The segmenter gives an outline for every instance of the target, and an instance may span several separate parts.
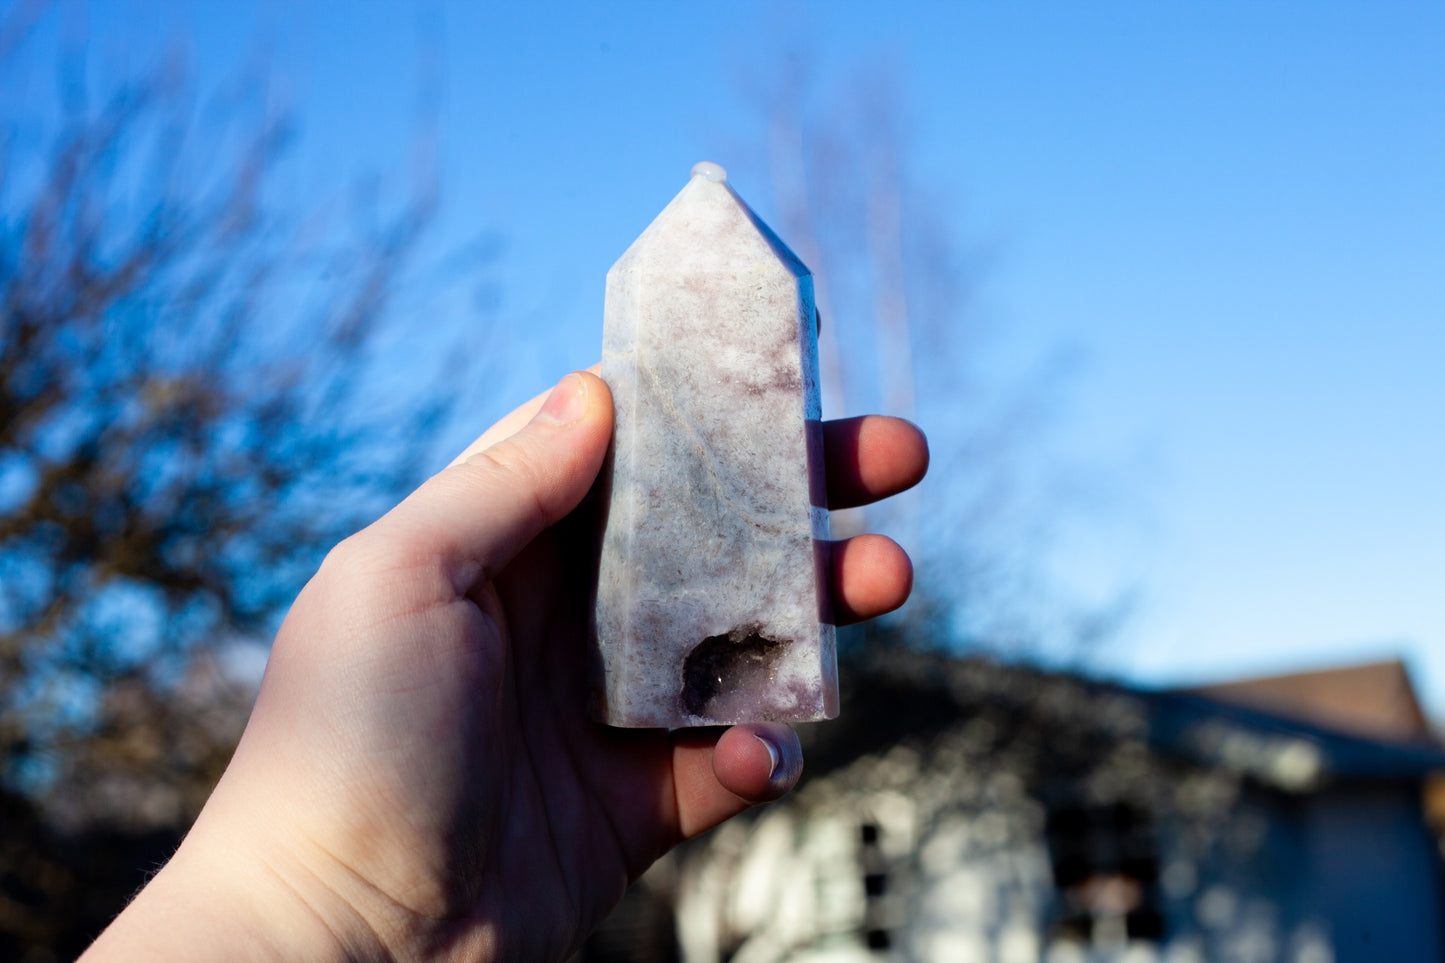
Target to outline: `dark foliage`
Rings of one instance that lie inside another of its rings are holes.
[[[393,297],[435,205],[434,186],[426,175],[388,209],[299,208],[278,194],[275,177],[288,137],[287,124],[242,98],[197,112],[189,83],[164,74],[124,86],[99,107],[67,106],[42,138],[17,118],[0,118],[0,957],[72,956],[175,844],[225,766],[248,709],[255,674],[236,671],[234,653],[264,645],[282,611],[331,544],[366,522],[414,481],[436,402],[394,397],[390,408],[374,402],[377,368],[402,363],[380,351]]]

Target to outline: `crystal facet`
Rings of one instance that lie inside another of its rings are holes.
[[[615,434],[602,489],[605,515],[594,616],[598,719],[615,726],[674,727],[771,720],[797,722],[833,717],[837,711],[835,635],[826,594],[827,513],[825,506],[813,288],[809,270],[731,189],[721,166],[705,162],[695,166],[691,180],[614,265],[607,278],[602,375],[614,394]]]

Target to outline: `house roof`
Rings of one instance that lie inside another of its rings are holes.
[[[1307,792],[1332,779],[1417,780],[1431,773],[1445,772],[1445,749],[1427,740],[1404,741],[1371,737],[1324,726],[1295,715],[1253,707],[1199,693],[1166,691],[1138,693],[1151,707],[1151,742],[1161,749],[1202,761],[1246,772],[1281,789]]]
[[[900,648],[871,654],[843,672],[845,696],[842,717],[810,734],[809,763],[825,770],[858,756],[907,741],[927,742],[974,719],[994,719],[998,727],[1031,729],[1046,743],[1103,746],[1116,739],[1139,739],[1166,756],[1241,773],[1286,792],[1309,792],[1337,780],[1418,780],[1429,774],[1445,772],[1445,748],[1430,741],[1378,737],[1304,717],[1301,711],[1288,712],[1200,691],[1153,690],[979,657],[962,657]]]
[[[1184,690],[1233,704],[1258,709],[1360,736],[1398,742],[1432,742],[1436,741],[1403,661],[1396,659],[1229,681]]]

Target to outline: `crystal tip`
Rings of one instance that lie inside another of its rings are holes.
[[[701,161],[692,167],[690,177],[701,177],[713,182],[726,182],[727,172],[721,165],[708,161]]]

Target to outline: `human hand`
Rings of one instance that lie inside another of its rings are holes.
[[[577,372],[504,419],[386,516],[335,548],[296,601],[276,640],[255,708],[232,763],[177,855],[92,949],[91,954],[187,958],[266,956],[314,959],[565,959],[620,898],[628,883],[674,844],[793,787],[803,762],[795,733],[777,723],[681,731],[611,729],[587,720],[584,672],[593,545],[587,494],[604,459],[611,431],[611,395],[596,375]],[[824,430],[831,508],[867,503],[916,484],[927,466],[927,445],[916,427],[877,416],[831,423]],[[831,586],[839,625],[877,615],[903,604],[912,581],[905,552],[883,536],[863,535],[834,545]]]

